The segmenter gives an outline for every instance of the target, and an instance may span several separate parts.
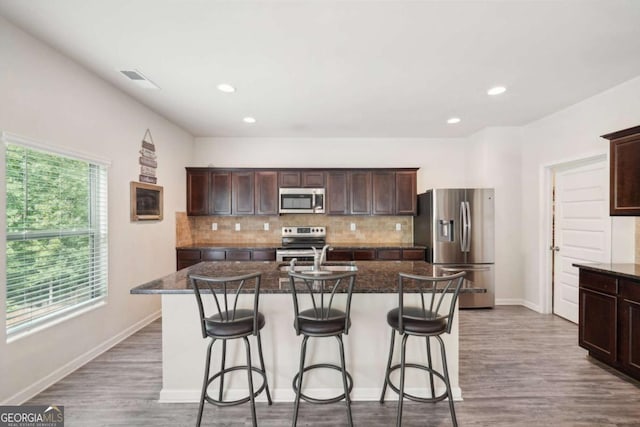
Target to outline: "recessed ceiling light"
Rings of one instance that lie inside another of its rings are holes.
[[[457,117],[452,117],[447,120],[448,125],[449,124],[456,124],[462,121],[461,120],[461,119]]]
[[[235,92],[235,88],[229,84],[223,83],[224,84],[220,84],[217,86],[218,90],[219,90],[226,93],[231,93]]]
[[[256,119],[252,117],[244,117],[243,120],[245,123],[252,124],[256,123]]]
[[[489,95],[495,96],[503,93],[506,91],[506,88],[502,86],[497,86],[488,90],[487,93]]]

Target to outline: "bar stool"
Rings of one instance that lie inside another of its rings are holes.
[[[387,386],[399,394],[396,426],[400,427],[402,420],[403,398],[407,398],[414,401],[434,403],[448,398],[453,425],[457,427],[457,422],[447,366],[445,346],[441,337],[442,333],[450,333],[455,311],[455,305],[462,285],[465,272],[461,272],[453,275],[440,277],[430,277],[399,273],[398,284],[398,294],[399,300],[398,307],[388,311],[387,320],[392,329],[391,342],[384,383],[379,403],[383,404]],[[427,371],[429,375],[431,397],[420,397],[405,392],[405,371],[407,367]],[[426,337],[427,359],[427,365],[406,362],[406,344],[409,336]],[[442,363],[442,372],[435,371],[432,362],[430,338],[435,337],[440,342]],[[392,366],[396,330],[402,337],[400,363]],[[419,294],[420,306],[405,306],[404,297],[405,292]],[[435,396],[434,375],[444,383],[446,389],[443,394]],[[398,389],[390,380],[391,372],[400,368],[400,384]],[[446,295],[451,295],[450,301],[443,305]],[[430,297],[430,301],[425,302],[425,297]]]
[[[265,389],[269,406],[272,402],[266,376],[261,344],[260,331],[265,326],[265,318],[258,310],[261,272],[232,277],[211,277],[199,275],[188,275],[190,284],[194,291],[197,301],[203,338],[211,338],[208,348],[202,389],[196,426],[200,427],[205,400],[210,403],[221,407],[241,404],[250,401],[253,427],[257,426],[255,403],[255,397]],[[247,370],[249,392],[248,396],[232,401],[223,400],[224,377],[227,372],[242,370]],[[227,340],[243,338],[246,354],[246,365],[225,367],[226,351]],[[217,340],[222,341],[221,369],[209,378],[212,347]],[[249,339],[250,334],[256,336],[260,363],[260,368],[252,366]],[[210,293],[215,304],[215,309],[212,314],[206,313],[203,301],[202,295],[207,289]],[[252,294],[253,294],[253,309],[238,308],[238,304],[241,294]],[[207,392],[207,388],[216,378],[220,379],[217,399],[210,396]],[[258,390],[254,390],[252,371],[262,376],[263,382]]]
[[[353,425],[349,393],[353,387],[353,381],[345,366],[345,359],[342,335],[347,335],[350,327],[350,305],[356,274],[355,272],[333,274],[327,271],[321,271],[316,274],[307,274],[289,273],[290,285],[293,297],[294,313],[294,327],[297,335],[303,334],[301,346],[299,370],[293,379],[292,386],[296,394],[292,426],[296,427],[297,421],[300,399],[317,404],[324,404],[335,403],[345,399],[349,426]],[[323,368],[333,369],[341,372],[344,392],[336,397],[323,399],[315,398],[302,393],[303,377],[307,371]],[[340,355],[340,366],[330,363],[321,363],[305,366],[307,342],[310,337],[334,337],[338,340]],[[340,294],[346,295],[346,301],[335,301],[343,298],[333,298]]]

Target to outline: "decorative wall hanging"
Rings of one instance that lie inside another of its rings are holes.
[[[139,163],[141,167],[139,178],[140,182],[153,184],[157,183],[156,171],[157,165],[157,156],[155,150],[155,145],[149,129],[147,129],[143,137],[141,150],[139,152],[141,156],[139,159]]]

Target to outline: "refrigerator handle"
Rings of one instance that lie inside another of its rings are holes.
[[[466,232],[465,209],[464,202],[460,202],[460,222],[459,220],[460,228],[460,248],[461,252],[464,252],[466,247]]]
[[[464,251],[469,252],[471,248],[471,229],[472,225],[471,222],[471,218],[470,205],[468,201],[465,202],[466,214],[466,234],[467,232],[466,241],[466,247]]]

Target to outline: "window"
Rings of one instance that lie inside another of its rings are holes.
[[[5,138],[6,186],[6,223],[7,231],[6,254],[6,317],[8,335],[27,330],[104,300],[107,292],[107,172],[105,164],[64,155],[14,142],[12,138]]]

